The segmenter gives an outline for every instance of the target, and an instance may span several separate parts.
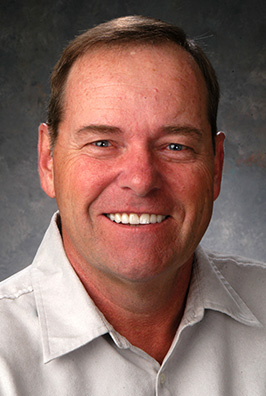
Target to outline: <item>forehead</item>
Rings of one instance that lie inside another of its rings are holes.
[[[96,80],[102,79],[119,78],[121,80],[131,78],[140,79],[145,73],[145,82],[148,74],[152,78],[160,78],[163,71],[165,77],[164,82],[169,78],[170,82],[174,79],[185,79],[190,80],[191,84],[201,85],[201,88],[206,89],[205,82],[198,66],[192,56],[186,51],[178,45],[173,43],[152,45],[146,44],[135,44],[131,43],[126,45],[102,45],[93,49],[77,59],[70,70],[66,86],[73,88],[73,84],[77,84],[82,80],[92,84]],[[121,74],[121,68],[123,69]]]
[[[71,113],[83,115],[82,108],[87,104],[86,112],[89,107],[94,109],[93,115],[97,113],[97,107],[103,106],[107,115],[110,103],[113,109],[112,113],[118,114],[126,110],[133,112],[134,108],[141,108],[149,113],[159,111],[165,108],[165,112],[170,115],[171,109],[175,110],[178,106],[181,112],[184,106],[193,107],[195,117],[201,118],[203,113],[207,114],[207,91],[204,79],[198,66],[192,56],[176,44],[163,44],[154,46],[148,45],[132,45],[125,46],[114,46],[108,47],[104,46],[93,50],[79,58],[71,68],[66,85],[65,96],[65,115]]]

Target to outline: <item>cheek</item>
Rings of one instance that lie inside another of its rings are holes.
[[[73,206],[74,210],[83,205],[83,204],[87,205],[94,201],[109,182],[108,170],[100,163],[96,161],[91,161],[88,157],[84,156],[85,157],[73,158],[68,161],[62,161],[59,168],[55,170],[55,184],[56,198],[59,204],[66,206],[71,205]]]
[[[183,211],[182,234],[177,234],[178,236],[182,235],[189,244],[195,248],[204,234],[211,218],[213,205],[213,178],[212,169],[202,165],[197,165],[196,167],[190,168],[189,172],[183,173],[183,176],[180,181],[182,184],[179,190],[179,199]],[[179,219],[178,207],[177,209],[176,218]],[[177,199],[178,199],[178,195],[176,194]]]
[[[179,170],[175,172],[175,176],[174,183],[172,183],[172,190],[176,192],[177,199],[179,196],[184,205],[193,208],[197,208],[212,203],[213,199],[213,169],[205,164],[197,163],[192,164],[187,164],[183,165]]]

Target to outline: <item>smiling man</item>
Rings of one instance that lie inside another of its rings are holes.
[[[216,255],[205,252],[198,246],[211,218],[213,202],[219,195],[222,171],[224,133],[217,133],[216,120],[219,90],[214,71],[206,57],[194,41],[188,40],[181,29],[156,20],[140,17],[126,17],[100,25],[78,37],[66,48],[52,75],[52,92],[47,123],[39,127],[39,170],[42,188],[52,198],[56,198],[59,211],[54,216],[32,265],[2,285],[0,291],[2,298],[0,307],[4,319],[1,325],[0,395],[90,395],[94,396],[127,395],[265,395],[265,308],[259,309],[257,302],[265,280],[265,266],[241,259]],[[7,346],[7,339],[12,340],[12,346]]]

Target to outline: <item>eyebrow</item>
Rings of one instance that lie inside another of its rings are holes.
[[[104,134],[108,134],[112,133],[121,134],[122,132],[120,128],[113,126],[105,125],[91,124],[82,127],[75,132],[79,135],[85,135],[89,132],[90,133],[98,134],[99,132]]]
[[[174,125],[172,126],[165,126],[159,129],[160,133],[163,135],[189,135],[198,139],[199,141],[203,136],[203,132],[199,129],[191,126],[183,125]],[[94,134],[102,133],[103,134],[122,134],[122,130],[119,128],[111,125],[97,124],[91,124],[82,127],[75,132],[79,135],[86,135],[88,132]]]
[[[178,126],[168,126],[161,128],[161,132],[166,135],[166,134],[175,135],[190,135],[198,139],[201,139],[203,136],[203,131],[197,128],[185,125],[182,125]]]

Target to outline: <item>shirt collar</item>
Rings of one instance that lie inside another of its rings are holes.
[[[66,256],[57,223],[60,219],[57,212],[53,217],[33,262],[31,273],[41,331],[44,361],[46,363],[62,355],[66,354],[107,333],[113,337],[114,332],[112,327],[93,303],[75,272]],[[219,311],[246,325],[255,326],[262,326],[244,302],[227,281],[214,263],[200,246],[196,251],[193,272],[185,311],[179,331],[188,324],[192,324],[202,319],[206,309]]]
[[[72,351],[100,336],[108,332],[108,327],[101,314],[90,298],[67,258],[63,246],[61,236],[56,223],[59,216],[55,214],[40,246],[32,265],[32,279],[40,325],[43,350],[44,362],[47,362],[62,355]]]
[[[212,259],[203,248],[199,246],[196,250],[192,277],[191,282],[184,319],[184,325],[201,320],[204,315],[206,309],[218,311],[227,315],[239,322],[245,325],[259,327],[263,326],[261,324],[242,299],[232,287],[227,279],[225,278]]]

